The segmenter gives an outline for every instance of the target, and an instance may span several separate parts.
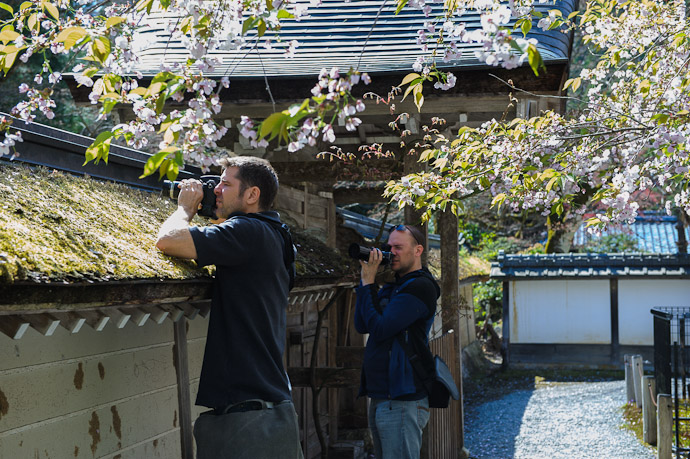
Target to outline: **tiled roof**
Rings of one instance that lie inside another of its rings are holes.
[[[254,41],[250,32],[249,44],[237,50],[219,51],[213,54],[223,58],[223,64],[208,76],[227,76],[245,78],[261,78],[265,76],[286,76],[317,75],[321,69],[336,66],[342,69],[357,68],[366,72],[397,72],[409,71],[417,56],[422,54],[417,41],[417,31],[424,28],[424,22],[442,14],[443,2],[427,2],[434,9],[428,19],[420,9],[406,7],[396,16],[396,2],[377,0],[323,0],[321,6],[309,8],[309,16],[297,21],[284,19],[278,42],[274,38],[272,49],[266,49],[261,45],[253,49]],[[162,62],[183,61],[188,56],[180,41],[170,41],[164,25],[164,13],[152,13],[149,24],[137,41],[149,45],[138,53],[142,62],[138,68],[145,76],[157,73]],[[569,35],[558,31],[543,32],[535,25],[527,37],[538,39],[542,57],[547,64],[568,61]],[[481,47],[476,44],[460,44],[463,54],[459,59],[440,65],[450,68],[486,67],[475,58],[474,51]],[[575,0],[558,0],[555,5],[551,3],[537,4],[536,9],[542,12],[557,8],[567,16],[574,8]],[[455,21],[465,21],[469,30],[480,29],[480,18],[476,12],[470,11]],[[299,45],[293,58],[284,58],[287,45],[291,40],[297,40]],[[426,55],[431,55],[433,41]]]
[[[578,253],[558,254],[520,255],[506,254],[501,250],[497,262],[492,263],[491,270],[491,278],[557,278],[628,277],[690,277],[690,255],[686,254],[584,254]]]
[[[587,232],[584,224],[579,227],[574,236],[573,245],[582,247],[596,241],[602,237],[609,235],[626,234],[637,240],[638,245],[635,251],[651,253],[676,253],[678,249],[676,244],[678,240],[678,233],[676,227],[677,221],[676,217],[663,215],[650,214],[637,217],[633,224],[611,227],[604,231],[599,235],[591,234]],[[686,240],[690,240],[690,228],[685,228],[686,236]]]
[[[343,226],[349,228],[353,229],[365,238],[373,240],[376,239],[380,229],[381,221],[367,217],[363,215],[350,211],[338,207],[336,211],[343,219]],[[428,234],[429,246],[432,248],[440,248],[440,236],[436,234]],[[390,228],[395,224],[388,222],[384,229],[384,238],[387,238]]]

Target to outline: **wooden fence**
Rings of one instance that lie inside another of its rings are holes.
[[[457,458],[459,452],[463,446],[463,417],[462,396],[458,401],[452,400],[449,407],[445,409],[431,409],[431,414],[427,430],[426,446],[422,452],[423,457],[436,459]],[[461,374],[457,349],[457,337],[455,333],[448,333],[430,341],[430,348],[433,354],[438,355],[446,362],[454,377],[456,384],[460,387]]]

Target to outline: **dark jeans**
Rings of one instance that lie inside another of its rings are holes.
[[[194,424],[194,433],[197,449],[196,459],[302,459],[303,455],[299,439],[299,430],[296,413],[292,402],[288,400],[276,404],[271,408],[216,415],[213,411],[201,414]]]

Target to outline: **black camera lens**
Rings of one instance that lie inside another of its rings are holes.
[[[171,198],[172,199],[177,199],[179,195],[181,182],[179,181],[175,181],[163,180],[162,194]]]
[[[356,243],[352,243],[348,248],[348,252],[351,258],[364,261],[369,261],[369,255],[372,249],[368,247],[362,246]],[[392,254],[388,251],[382,251],[382,258],[381,265],[386,265],[391,263]]]
[[[220,183],[220,176],[210,175],[205,175],[200,178],[202,183],[203,197],[201,203],[201,207],[198,212],[198,215],[207,218],[217,218],[215,213],[216,207],[215,203],[216,197],[214,191],[215,187]],[[163,180],[162,194],[176,200],[179,197],[181,181],[173,181]]]

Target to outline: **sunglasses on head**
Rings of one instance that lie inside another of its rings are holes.
[[[392,226],[389,231],[390,234],[394,231],[398,231],[403,232],[407,231],[411,234],[418,245],[423,245],[417,237],[414,231],[412,231],[410,226],[402,224],[396,226]]]

